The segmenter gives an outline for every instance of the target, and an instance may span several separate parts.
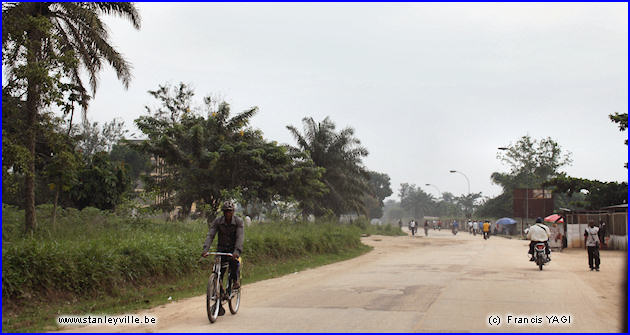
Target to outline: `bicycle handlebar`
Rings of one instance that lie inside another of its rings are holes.
[[[207,254],[211,255],[209,254],[220,256],[233,256],[233,254],[231,253],[214,252],[209,252]]]

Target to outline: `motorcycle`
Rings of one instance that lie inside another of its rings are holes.
[[[452,234],[455,235],[457,234],[458,230],[455,228],[452,229]]]
[[[550,261],[549,260],[547,253],[546,255],[546,248],[544,243],[536,243],[534,249],[534,257],[536,265],[538,265],[540,270],[542,271],[543,267],[543,265]]]

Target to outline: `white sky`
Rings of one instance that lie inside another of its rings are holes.
[[[484,196],[497,196],[502,190],[489,179],[492,172],[508,170],[496,159],[497,147],[508,145],[527,133],[537,139],[550,136],[573,155],[574,164],[564,169],[571,176],[608,181],[627,181],[627,147],[622,143],[628,135],[608,120],[608,114],[628,111],[628,30],[627,3],[592,4],[550,3],[539,4],[425,3],[412,4],[344,3],[257,4],[179,3],[139,3],[142,25],[140,32],[120,18],[107,18],[113,43],[133,65],[134,80],[126,91],[110,69],[102,72],[100,86],[88,112],[91,121],[106,122],[118,117],[132,128],[133,120],[144,113],[144,106],[156,104],[146,92],[166,82],[192,84],[199,100],[207,94],[220,95],[230,103],[236,113],[255,105],[261,109],[251,125],[262,130],[268,139],[295,144],[285,126],[291,124],[301,128],[301,119],[309,115],[319,121],[329,115],[339,128],[351,125],[370,154],[365,161],[367,168],[390,175],[395,197],[402,182],[415,183],[436,196],[438,192],[427,183],[457,195],[468,192],[462,175],[448,173],[452,168],[468,175],[472,192],[483,192]]]

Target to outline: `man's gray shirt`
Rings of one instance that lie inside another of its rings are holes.
[[[230,222],[226,222],[225,217],[221,216],[217,218],[213,221],[208,223],[209,230],[202,251],[207,252],[212,244],[215,236],[218,232],[218,242],[217,251],[222,252],[235,254],[236,256],[240,256],[243,250],[244,232],[244,224],[242,219],[235,215],[234,214]]]

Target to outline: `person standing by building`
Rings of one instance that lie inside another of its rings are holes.
[[[599,232],[599,228],[595,226],[594,221],[590,221],[589,226],[585,230],[584,236],[585,242],[585,248],[587,249],[589,266],[591,271],[599,271],[600,262],[599,247],[600,243],[598,234]]]

